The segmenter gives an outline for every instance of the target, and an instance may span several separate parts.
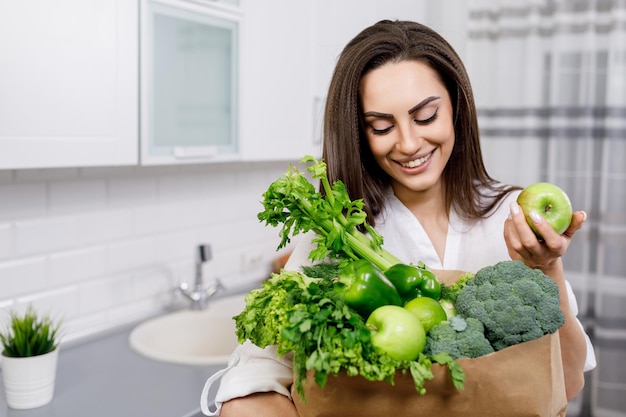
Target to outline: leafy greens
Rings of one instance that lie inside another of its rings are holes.
[[[263,283],[261,288],[249,293],[246,298],[247,305],[244,311],[235,317],[239,342],[248,339],[261,348],[276,344],[279,357],[292,352],[296,391],[304,398],[303,384],[308,371],[314,371],[314,380],[320,387],[324,387],[329,374],[336,375],[343,371],[352,376],[360,375],[369,380],[393,383],[395,374],[398,370],[411,372],[418,393],[425,393],[424,385],[427,380],[432,379],[431,365],[433,361],[449,366],[453,380],[458,388],[462,387],[464,375],[458,364],[444,354],[431,358],[423,354],[415,361],[397,361],[376,352],[371,343],[370,332],[361,316],[349,308],[335,290],[333,280],[326,278],[312,278],[302,273],[284,270],[279,274],[273,274],[271,278]],[[309,274],[315,275],[317,264],[307,270]],[[326,268],[322,262],[319,270]]]

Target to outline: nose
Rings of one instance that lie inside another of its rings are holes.
[[[420,126],[414,123],[410,119],[410,121],[399,126],[396,147],[402,154],[411,155],[418,152],[424,140],[422,136]]]

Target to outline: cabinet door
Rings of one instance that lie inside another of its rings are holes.
[[[13,168],[57,167],[136,164],[138,159],[138,0],[66,0],[62,1],[34,0],[13,1],[0,0],[0,169]]]
[[[145,165],[156,164],[175,164],[230,160],[237,157],[238,87],[239,28],[240,12],[235,8],[226,8],[219,4],[199,4],[178,0],[142,0],[141,5],[141,163]]]
[[[244,2],[245,8],[245,21],[242,50],[242,83],[241,150],[243,159],[250,160],[297,160],[306,154],[318,153],[319,143],[315,137],[312,120],[314,116],[315,102],[312,92],[312,20],[313,0],[269,0],[248,0]]]

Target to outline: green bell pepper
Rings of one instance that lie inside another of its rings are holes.
[[[379,269],[367,260],[355,260],[342,267],[339,273],[337,290],[344,298],[347,305],[359,313],[365,320],[375,309],[384,305],[393,305],[402,306],[403,302],[395,287]]]
[[[424,280],[420,286],[421,295],[437,300],[439,300],[441,296],[441,285],[440,283],[432,271],[424,270]]]
[[[406,264],[395,264],[383,273],[396,288],[403,301],[406,302],[417,297],[424,296],[438,300],[441,295],[441,286],[434,273],[427,268],[421,261],[417,266]]]

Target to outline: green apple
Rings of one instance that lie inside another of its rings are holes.
[[[569,197],[561,188],[554,184],[546,182],[538,182],[527,187],[518,195],[517,202],[523,211],[529,225],[538,237],[541,237],[530,215],[531,211],[537,212],[558,234],[562,234],[569,227],[572,217],[572,206]]]
[[[393,359],[398,360],[406,360],[410,361],[415,360],[424,349],[426,338],[426,333],[422,324],[416,316],[402,307],[393,305],[385,305],[376,309],[371,313],[366,322],[366,326],[370,329],[372,345],[380,353],[386,354]]]

